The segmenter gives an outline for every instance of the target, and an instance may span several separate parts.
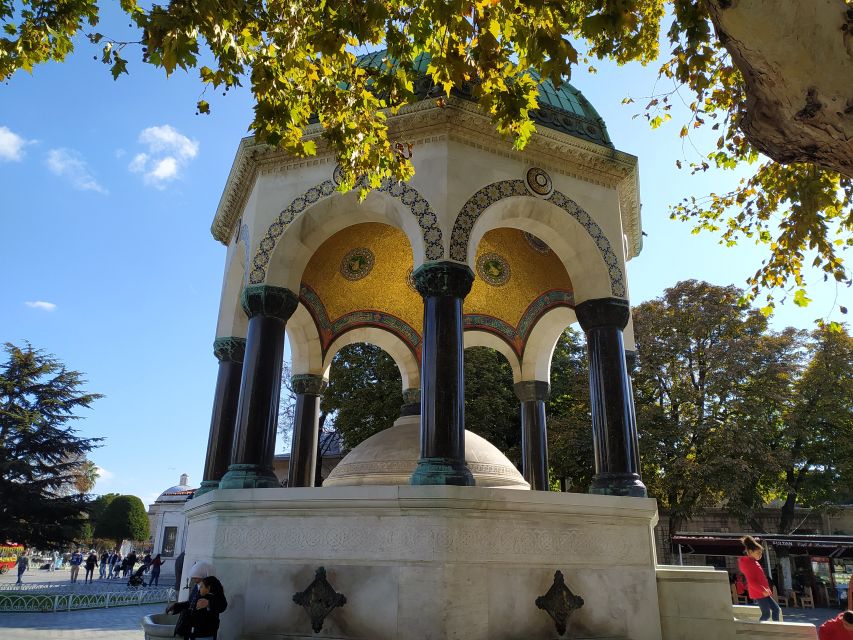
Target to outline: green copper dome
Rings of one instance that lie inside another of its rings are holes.
[[[533,121],[538,125],[566,133],[595,143],[613,147],[604,122],[590,102],[585,98],[581,92],[567,82],[563,83],[559,89],[555,89],[549,79],[539,84],[539,108],[531,113]],[[421,82],[415,83],[415,93],[425,98],[432,87],[432,82],[425,76],[430,57],[427,53],[422,53],[415,59],[414,70],[421,75]],[[359,65],[365,67],[379,67],[386,55],[385,49],[358,57]],[[471,90],[453,89],[452,94],[464,99],[474,100]]]

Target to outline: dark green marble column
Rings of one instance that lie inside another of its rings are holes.
[[[629,399],[631,406],[631,412],[634,417],[634,429],[635,435],[633,438],[634,456],[639,467],[640,462],[639,451],[638,434],[636,424],[636,411],[633,387],[633,376],[637,363],[638,356],[637,351],[631,351],[625,350],[626,370],[628,377],[628,387]]]
[[[242,307],[249,318],[245,355],[231,463],[220,483],[222,489],[278,487],[279,483],[273,471],[273,461],[277,422],[286,323],[297,307],[298,297],[288,289],[269,285],[249,285],[243,291],[241,298]]]
[[[291,377],[292,388],[296,396],[296,402],[288,477],[288,487],[312,487],[315,483],[319,430],[319,418],[320,398],[327,384],[321,375],[302,374]]]
[[[450,262],[435,262],[422,265],[413,274],[417,288],[424,300],[424,311],[421,380],[421,404],[420,459],[411,479],[412,485],[453,485],[474,486],[474,479],[465,462],[464,421],[464,386],[462,304],[473,283],[473,273],[466,265]]]
[[[578,320],[586,335],[589,357],[590,394],[596,474],[589,491],[593,493],[612,495],[646,497],[647,491],[640,477],[636,422],[626,363],[622,331],[628,322],[630,309],[627,300],[615,298],[605,298],[583,301],[575,309]]]
[[[219,362],[218,372],[206,458],[201,486],[195,491],[194,498],[217,488],[230,463],[239,397],[240,387],[246,344],[246,339],[237,337],[219,337],[214,342],[214,354]]]
[[[550,392],[550,387],[547,382],[531,380],[519,382],[514,385],[514,390],[521,403],[520,409],[521,419],[522,469],[525,480],[529,483],[532,490],[549,491],[547,435],[545,405]]]

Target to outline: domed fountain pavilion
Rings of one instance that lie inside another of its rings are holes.
[[[304,134],[319,141],[317,157],[298,158],[246,138],[240,144],[212,226],[213,237],[228,248],[214,350],[219,368],[203,484],[186,508],[189,524],[186,567],[198,560],[212,562],[227,591],[230,606],[222,618],[223,638],[321,638],[498,640],[552,638],[561,611],[576,609],[567,622],[571,637],[636,639],[730,637],[736,632],[725,576],[698,569],[656,567],[652,529],[658,514],[640,478],[636,426],[628,369],[633,350],[626,263],[642,249],[637,158],[614,148],[603,121],[581,93],[566,83],[558,91],[543,83],[534,136],[523,151],[514,150],[464,92],[439,105],[428,97],[388,117],[390,139],[412,143],[415,176],[407,183],[386,182],[360,203],[355,192],[339,193],[335,161],[314,124]],[[314,487],[319,407],[333,356],[344,346],[359,341],[380,346],[396,361],[401,374],[401,420],[351,452],[322,487]],[[578,322],[588,343],[596,474],[588,495],[548,492],[545,409],[553,350],[563,330]],[[522,418],[523,478],[500,452],[482,449],[464,429],[463,349],[488,345],[510,362]],[[290,342],[297,405],[287,487],[282,487],[272,471],[285,336]],[[314,611],[313,619],[292,600],[297,592],[316,605],[335,602],[315,590],[329,585],[347,601],[331,611]],[[423,77],[418,86],[426,97],[429,82]]]

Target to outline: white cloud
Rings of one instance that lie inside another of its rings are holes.
[[[180,177],[182,171],[191,160],[196,157],[198,153],[199,143],[182,134],[170,125],[147,127],[140,133],[138,141],[146,147],[147,152],[141,152],[136,154],[128,166],[129,170],[135,173],[142,173],[144,182],[159,189],[164,189],[167,183]]]
[[[166,157],[159,161],[151,172],[152,177],[158,180],[168,180],[174,178],[178,172],[178,167],[177,160],[173,157]]]
[[[28,307],[42,310],[50,312],[54,311],[57,307],[56,304],[44,301],[26,301],[25,303]]]
[[[24,148],[29,142],[19,135],[13,132],[5,126],[0,126],[0,161],[19,161],[23,158],[24,152]]]
[[[143,153],[138,153],[133,159],[129,165],[129,169],[133,172],[144,172],[148,158],[147,154]]]
[[[105,482],[110,480],[115,477],[113,473],[103,467],[97,466],[96,469],[98,476],[97,482]]]
[[[55,175],[66,178],[75,189],[85,191],[89,190],[104,194],[108,192],[97,181],[90,171],[88,165],[79,152],[72,149],[59,148],[50,150],[47,155],[46,163],[48,167]]]

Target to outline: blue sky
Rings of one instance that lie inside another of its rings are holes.
[[[114,82],[87,42],[78,43],[78,51],[64,63],[37,67],[33,76],[21,72],[0,88],[0,236],[3,242],[0,269],[6,276],[0,301],[0,342],[30,342],[87,375],[89,390],[105,394],[77,425],[82,435],[106,437],[104,445],[90,456],[103,471],[94,491],[136,494],[148,503],[186,471],[194,485],[201,480],[216,372],[212,346],[226,250],[208,232],[236,149],[251,118],[251,96],[247,90],[205,96],[214,111],[210,117],[194,115],[201,88],[193,75],[178,73],[170,78],[138,62],[139,52],[129,52],[131,75]],[[618,149],[639,155],[645,238],[644,252],[628,265],[633,303],[656,297],[680,279],[694,278],[740,286],[759,265],[761,253],[749,244],[731,250],[720,247],[712,235],[692,235],[688,225],[668,220],[668,206],[688,195],[719,191],[736,181],[736,174],[712,172],[696,178],[675,169],[675,159],[697,159],[696,151],[678,139],[679,117],[659,131],[650,131],[642,118],[631,119],[655,86],[656,70],[600,64],[597,76],[579,69],[572,81],[599,110]],[[775,327],[811,327],[816,318],[842,319],[836,307],[850,291],[823,284],[821,273],[808,275],[812,305],[805,310],[783,303],[772,322]],[[123,26],[108,16],[100,29]],[[636,99],[635,105],[620,105],[626,95]],[[695,145],[709,150],[708,141],[698,138]]]

